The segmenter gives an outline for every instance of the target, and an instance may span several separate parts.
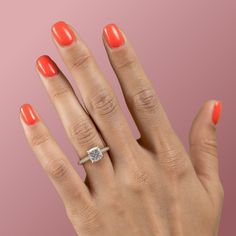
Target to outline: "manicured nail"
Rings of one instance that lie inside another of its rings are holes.
[[[104,27],[103,33],[106,41],[111,48],[115,48],[119,47],[124,43],[124,39],[121,32],[118,27],[114,24],[109,24]]]
[[[20,109],[21,114],[24,121],[27,125],[32,125],[36,123],[39,119],[33,108],[30,104],[23,104]]]
[[[56,23],[52,26],[52,33],[54,37],[61,46],[66,46],[71,44],[75,39],[76,38],[74,32],[72,30],[65,22],[61,21]]]
[[[214,105],[212,116],[212,121],[216,126],[218,122],[221,114],[222,107],[222,103],[220,101],[216,101]]]
[[[40,71],[42,75],[46,77],[50,77],[54,76],[59,73],[59,70],[57,66],[54,62],[49,56],[45,55],[43,55],[38,58],[36,62],[38,70]]]

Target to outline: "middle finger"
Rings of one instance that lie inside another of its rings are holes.
[[[108,84],[89,50],[71,27],[64,22],[58,22],[52,26],[52,32],[54,40],[65,63],[77,84],[84,102],[86,108],[98,127],[107,145],[111,148],[110,151],[114,165],[127,162],[133,155],[127,155],[137,144],[137,143],[132,134],[131,130],[125,117],[121,110],[116,97],[110,85]]]

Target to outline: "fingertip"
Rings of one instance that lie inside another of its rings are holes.
[[[26,125],[31,126],[38,122],[39,121],[39,117],[32,105],[28,103],[25,103],[21,105],[20,110],[20,115],[22,119]]]
[[[217,125],[220,119],[222,111],[222,102],[218,100],[214,101],[212,112],[212,121],[214,125]]]
[[[59,73],[59,69],[55,62],[47,55],[40,55],[36,60],[36,67],[39,72],[45,77],[50,78],[52,78]]]
[[[214,99],[213,99],[206,101],[202,106],[196,116],[195,120],[201,121],[201,123],[205,123],[205,125],[209,124],[215,126],[217,125],[220,119],[221,114],[222,110],[222,102],[218,100]]]
[[[59,45],[63,47],[63,46],[67,46],[71,45],[75,40],[76,42],[76,35],[75,35],[73,30],[71,29],[70,25],[63,21],[57,21],[59,22],[55,22],[51,27],[51,34],[52,34],[54,39],[56,40]]]
[[[114,23],[110,23],[106,25],[105,25],[103,29],[103,37],[108,45],[111,49],[115,48],[119,48],[121,46],[125,43],[125,40],[121,31],[118,26]]]
[[[193,142],[190,140],[194,140],[200,136],[205,136],[207,133],[207,137],[208,136],[210,132],[212,136],[214,132],[215,134],[215,126],[213,122],[212,121],[212,114],[214,106],[216,100],[211,99],[213,100],[208,100],[204,102],[204,103],[199,110],[196,115],[192,123],[190,132],[189,133],[190,142]]]

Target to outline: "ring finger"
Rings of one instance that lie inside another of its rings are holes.
[[[56,109],[65,128],[67,134],[69,138],[80,158],[85,156],[87,150],[95,146],[101,147],[105,146],[104,142],[101,137],[94,124],[79,102],[76,96],[72,87],[69,82],[50,57],[44,55],[37,59],[37,64],[36,69],[39,74],[46,89]],[[111,161],[107,152],[105,152],[103,158],[95,164],[92,164],[90,160],[84,163],[84,167],[89,181],[90,186],[94,189],[98,187],[103,186],[104,183],[108,184],[107,181],[112,179],[113,173],[113,169]]]

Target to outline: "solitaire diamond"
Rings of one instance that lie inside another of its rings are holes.
[[[92,163],[100,160],[101,158],[102,160],[103,154],[100,148],[98,147],[94,147],[87,151],[89,157]]]

